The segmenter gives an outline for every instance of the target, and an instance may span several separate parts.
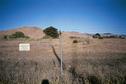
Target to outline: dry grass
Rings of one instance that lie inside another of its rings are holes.
[[[49,80],[50,84],[126,84],[126,55],[126,40],[124,39],[91,39],[87,38],[86,41],[90,41],[89,44],[84,44],[82,43],[86,40],[84,38],[83,40],[78,43],[73,44],[71,39],[66,38],[62,40],[65,42],[63,43],[64,47],[64,55],[63,59],[65,65],[64,74],[61,79],[60,70],[60,65],[55,55],[57,54],[58,56],[60,55],[59,50],[59,46],[58,39],[52,40],[27,41],[31,44],[31,51],[27,52],[19,52],[18,49],[18,44],[22,42],[23,41],[0,41],[0,84],[41,84],[42,80],[47,79]],[[53,45],[56,53],[54,53],[50,45]]]

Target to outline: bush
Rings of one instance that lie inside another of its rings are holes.
[[[16,32],[9,37],[13,38],[25,38],[26,37],[23,32]]]
[[[4,39],[8,39],[9,35],[5,35],[4,38]]]
[[[73,43],[78,43],[78,40],[73,40]]]
[[[51,26],[43,30],[43,31],[46,35],[51,37],[54,38],[58,38],[59,36],[57,29]]]
[[[13,33],[15,34],[9,35],[3,35],[5,36],[2,38],[7,39],[20,38],[31,38],[27,36],[25,36],[23,32],[18,32],[20,31]]]

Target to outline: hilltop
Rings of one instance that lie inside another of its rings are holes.
[[[4,31],[0,31],[0,38],[3,38],[5,34],[6,35],[10,35],[14,33],[19,31],[24,33],[26,37],[27,36],[30,37],[32,39],[40,39],[44,37],[45,35],[42,28],[36,27],[31,27],[25,26],[23,27],[22,27],[14,29]],[[75,32],[62,32],[62,35],[65,39],[71,37],[83,37],[81,38],[85,37],[83,38],[87,37],[91,37],[91,35],[90,34]]]
[[[39,39],[43,37],[44,35],[43,30],[41,28],[35,27],[30,27],[24,26],[26,27],[22,27],[14,29],[4,31],[0,31],[0,35],[1,39],[4,35],[10,35],[18,31],[22,32],[27,36],[28,36],[32,39]]]
[[[25,35],[26,36],[30,37],[30,39],[35,39],[35,40],[43,38],[45,35],[44,31],[43,33],[43,28],[35,27],[23,26],[25,27],[21,27],[17,28],[4,31],[0,31],[0,39],[4,38],[5,35],[10,35],[15,33],[16,32],[23,32]],[[66,41],[70,39],[68,38],[75,38],[73,39],[77,38],[81,38],[79,39],[84,38],[90,38],[91,39],[93,35],[96,35],[94,34],[83,33],[71,31],[72,32],[64,32],[63,30],[62,35],[65,40]],[[100,37],[107,38],[126,38],[126,35],[121,34],[123,35],[119,34],[107,33],[98,33],[102,36]]]

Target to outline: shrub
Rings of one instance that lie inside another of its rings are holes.
[[[78,43],[78,40],[73,40],[73,43]]]
[[[9,37],[9,35],[4,35],[4,39],[8,39]]]
[[[25,38],[26,37],[23,32],[16,32],[9,37],[13,38]]]
[[[59,36],[57,29],[51,26],[43,30],[43,31],[46,35],[51,37],[54,38],[58,38]]]
[[[13,33],[15,34],[9,35],[3,35],[5,36],[2,38],[7,39],[20,38],[27,38],[27,39],[31,37],[25,36],[23,32],[18,32],[20,31]]]

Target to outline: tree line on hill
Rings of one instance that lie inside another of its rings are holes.
[[[126,37],[126,35],[115,35],[110,33],[106,33],[102,34],[97,33],[91,36],[94,38],[100,38],[98,39],[108,38],[118,38],[125,39]]]

